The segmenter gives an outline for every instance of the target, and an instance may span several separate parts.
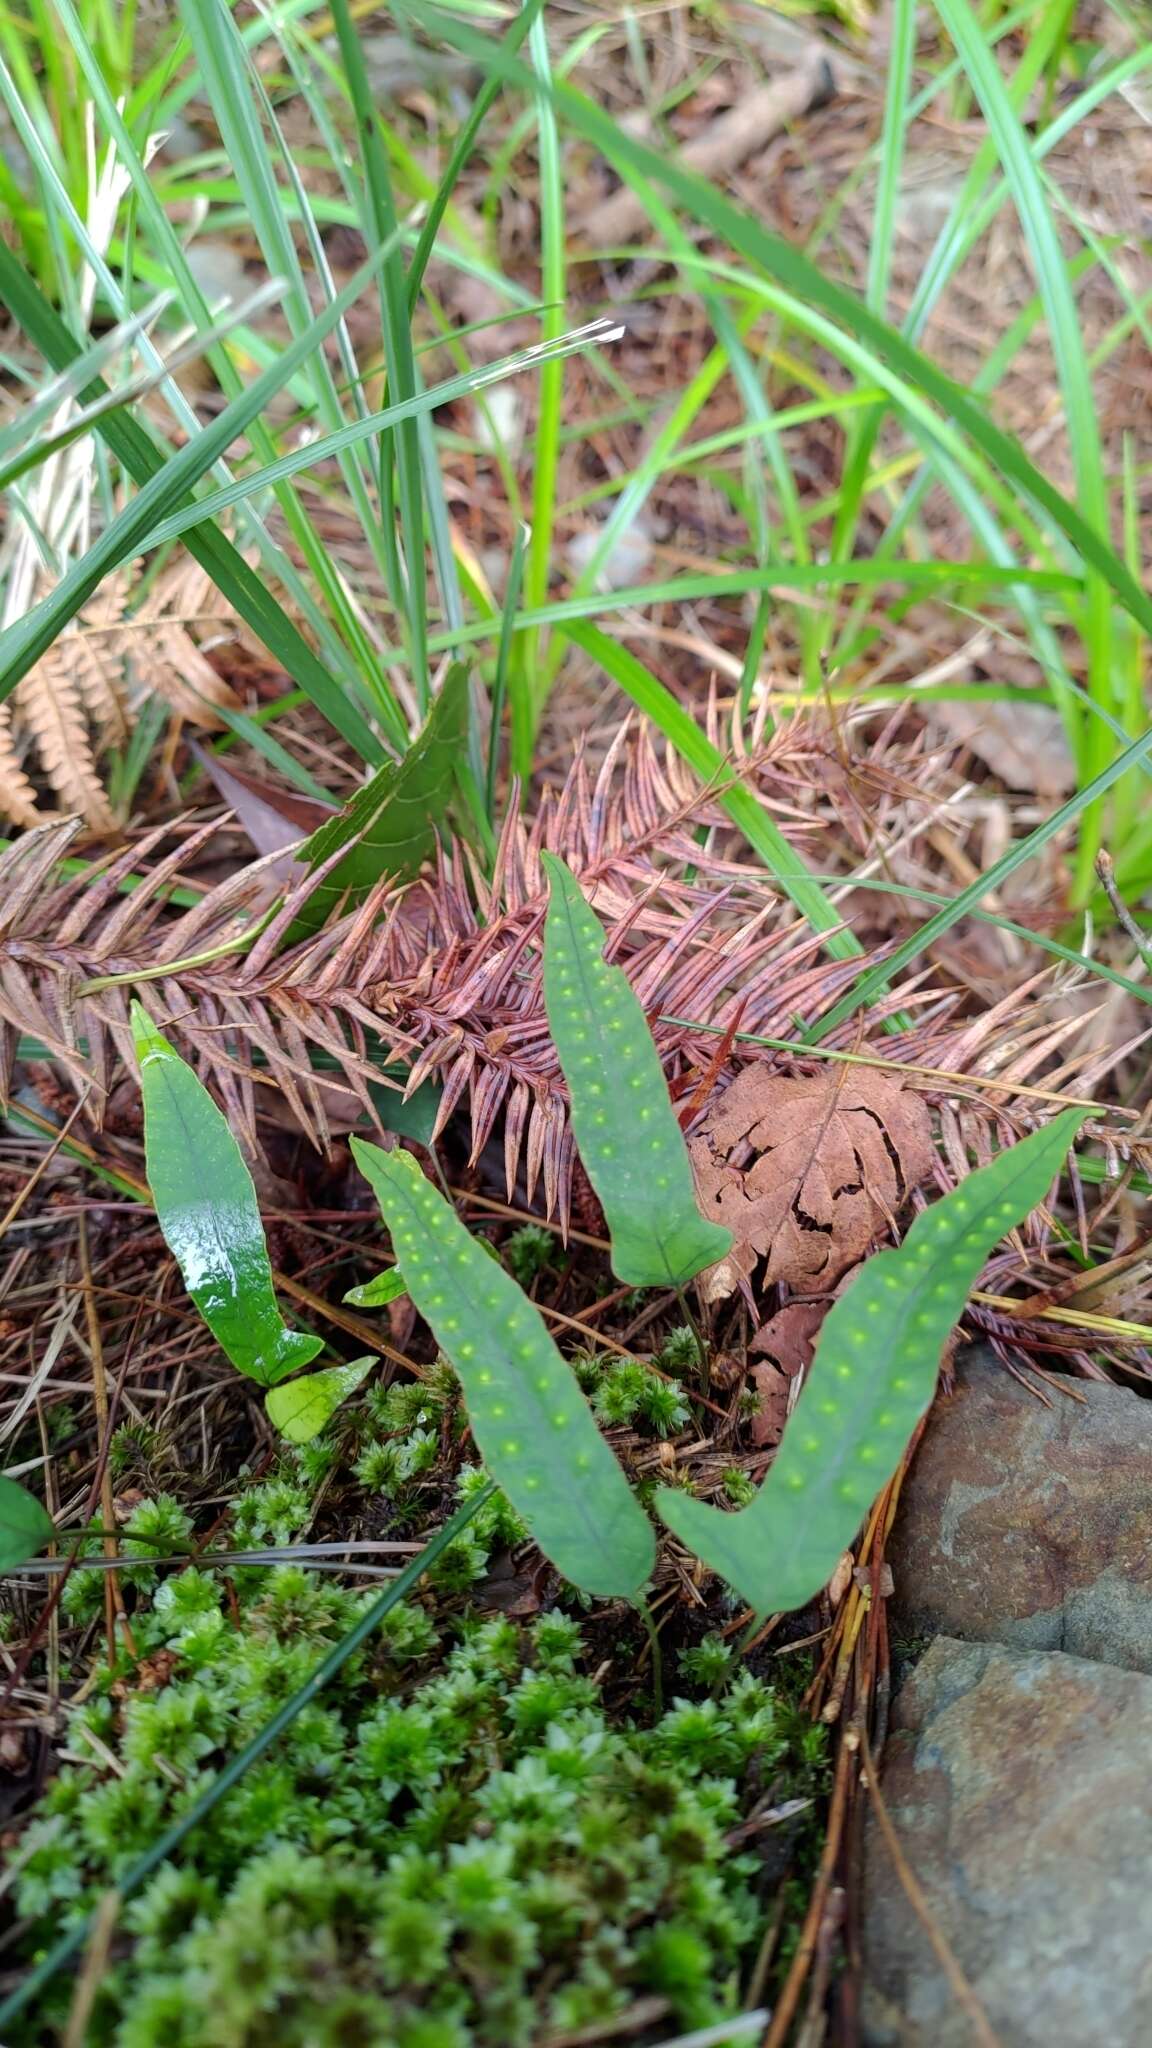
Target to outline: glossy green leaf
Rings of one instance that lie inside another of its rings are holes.
[[[269,1419],[287,1441],[296,1445],[308,1442],[320,1432],[340,1405],[362,1382],[377,1361],[368,1356],[347,1364],[327,1369],[271,1388],[265,1396],[265,1406]]]
[[[825,1318],[810,1374],[767,1478],[751,1505],[731,1515],[670,1489],[661,1489],[655,1504],[666,1525],[730,1583],[759,1614],[801,1607],[819,1592],[852,1541],[870,1504],[894,1472],[913,1430],[933,1398],[943,1346],[965,1307],[969,1291],[993,1247],[1045,1197],[1084,1116],[1072,1109],[970,1175],[957,1189],[916,1217],[902,1246],[870,1258]]]
[[[442,1091],[440,1085],[431,1077],[419,1085],[412,1095],[406,1098],[400,1088],[387,1086],[378,1081],[369,1081],[368,1089],[380,1126],[386,1131],[393,1132],[428,1147],[432,1144]],[[393,1063],[382,1070],[403,1084],[407,1077],[407,1069]]]
[[[270,1386],[310,1362],[323,1348],[323,1339],[288,1330],[279,1313],[273,1290],[270,1265],[252,1177],[224,1117],[194,1073],[159,1032],[140,1003],[132,1003],[132,1020],[144,1105],[147,1178],[164,1238],[178,1263],[191,1298],[234,1365],[263,1386]]]
[[[700,1216],[688,1151],[670,1100],[667,1084],[644,1012],[622,969],[604,963],[604,931],[568,868],[557,856],[540,856],[551,881],[544,956],[544,995],[551,1034],[568,1086],[573,1127],[583,1164],[603,1207],[611,1235],[613,1272],[631,1286],[681,1286],[730,1250],[732,1233]]]
[[[7,1476],[0,1474],[0,1573],[15,1569],[42,1550],[55,1534],[54,1524],[44,1507],[36,1498]]]
[[[460,1377],[475,1440],[486,1465],[524,1519],[541,1550],[565,1577],[590,1594],[632,1597],[650,1576],[655,1558],[654,1533],[613,1454],[598,1429],[583,1394],[553,1342],[535,1305],[465,1228],[448,1202],[432,1187],[408,1153],[388,1152],[352,1137],[354,1157],[376,1194],[412,1299]]]
[[[392,1267],[380,1273],[367,1282],[353,1287],[346,1292],[342,1298],[345,1303],[359,1307],[380,1307],[406,1295],[408,1291],[398,1267]]]
[[[290,937],[296,939],[318,930],[341,897],[354,903],[383,878],[401,881],[414,877],[435,846],[437,830],[446,813],[467,738],[468,686],[466,667],[459,663],[451,667],[424,727],[400,763],[385,763],[333,818],[326,820],[299,850],[298,858],[314,869],[346,845],[349,850],[318,886],[295,922]]]

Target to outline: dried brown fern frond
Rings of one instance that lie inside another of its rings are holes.
[[[63,811],[80,816],[91,831],[104,835],[114,832],[117,824],[98,770],[100,748],[126,740],[143,697],[158,693],[187,721],[206,728],[219,727],[218,707],[237,705],[232,692],[210,663],[192,633],[220,615],[221,605],[202,570],[190,559],[178,558],[158,580],[141,605],[130,613],[131,591],[127,577],[113,578],[29,672],[0,711],[0,811],[22,826],[38,826],[45,815],[22,756],[31,748]]]
[[[130,1058],[126,986],[87,987],[109,976],[150,977],[149,1004],[254,1144],[259,1090],[278,1087],[313,1140],[328,1142],[333,1085],[351,1116],[373,1113],[368,1088],[388,1061],[403,1061],[412,1090],[430,1075],[442,1086],[438,1128],[467,1106],[474,1161],[501,1127],[509,1191],[522,1171],[529,1199],[541,1181],[548,1211],[567,1217],[574,1163],[565,1089],[549,1036],[541,989],[541,940],[546,898],[539,853],[559,851],[577,874],[607,927],[609,953],[622,963],[646,1009],[672,1088],[687,1098],[712,1067],[718,1044],[735,1023],[743,1033],[793,1041],[856,977],[861,963],[832,961],[758,863],[748,860],[714,800],[674,760],[660,761],[646,730],[618,739],[594,779],[580,761],[528,819],[512,811],[487,878],[459,843],[415,884],[377,894],[309,941],[283,949],[303,894],[298,890],[246,954],[203,958],[243,933],[249,907],[261,901],[266,864],[259,861],[209,892],[195,908],[173,917],[165,893],[218,826],[198,824],[150,871],[164,828],[82,880],[51,882],[69,828],[33,833],[0,860],[0,1011],[6,1076],[21,1031],[42,1042],[76,1079],[92,1083],[96,1115],[118,1062]],[[1021,991],[1011,1012],[984,1029],[955,1015],[952,996],[911,982],[833,1036],[831,1049],[904,1068],[929,1093],[946,1102],[958,1089],[915,1070],[1006,1065],[1002,1094],[960,1089],[967,1142],[973,1119],[985,1148],[998,1121],[1008,1133],[1035,1120],[1029,1084],[1060,1044],[1041,1008],[1031,1011],[1032,1039],[1021,1028]],[[764,800],[796,830],[810,728],[783,727],[745,768]],[[737,1040],[717,1081],[765,1051]],[[920,1021],[895,1035],[882,1028],[899,1007]],[[783,1056],[783,1071],[814,1071],[807,1059]],[[123,894],[129,875],[147,878]]]

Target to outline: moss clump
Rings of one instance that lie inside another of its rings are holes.
[[[719,1688],[714,1697],[678,1700],[650,1727],[611,1719],[585,1670],[580,1625],[556,1612],[522,1630],[504,1618],[437,1627],[419,1604],[398,1604],[373,1640],[242,1781],[124,1910],[88,2038],[100,2048],[318,2048],[512,2048],[609,2020],[644,1995],[663,1998],[668,2032],[720,2020],[738,2009],[737,1967],[762,1927],[761,1862],[726,1839],[748,1804],[747,1779],[807,1791],[817,1769],[808,1728],[757,1679],[728,1669],[723,1653],[689,1655],[683,1677]],[[234,1605],[214,1577],[189,1567],[141,1596],[133,1626],[154,1690],[112,1673],[71,1719],[67,1763],[24,1836],[17,1898],[37,1950],[99,1898],[297,1686],[370,1599],[291,1567],[237,1573]],[[67,1985],[54,2008],[40,2010],[14,2040],[43,2042],[67,2009]]]

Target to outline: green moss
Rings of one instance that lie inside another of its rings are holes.
[[[732,1677],[723,1645],[704,1645],[684,1658],[683,1677],[719,1689],[716,1697],[677,1699],[651,1727],[608,1718],[577,1622],[556,1611],[527,1627],[468,1615],[437,1627],[420,1604],[399,1604],[374,1638],[186,1842],[179,1866],[165,1865],[126,1907],[88,2036],[93,2048],[331,2048],[369,2041],[397,2048],[523,2048],[548,2033],[604,2024],[645,1995],[668,2000],[668,2030],[705,2025],[738,2009],[740,1967],[763,1929],[759,1859],[727,1843],[755,1785],[776,1777],[793,1793],[815,1784],[819,1756],[804,1757],[795,1710],[745,1671]],[[31,1955],[98,1898],[299,1683],[370,1598],[291,1567],[237,1572],[235,1608],[213,1575],[190,1566],[140,1596],[133,1626],[142,1653],[169,1652],[173,1675],[156,1690],[127,1693],[109,1672],[71,1719],[66,1763],[24,1836],[16,1903],[32,1926]],[[295,1520],[286,1479],[249,1490],[246,1526],[261,1529]],[[485,1568],[488,1544],[506,1539],[509,1510],[497,1498],[457,1574]],[[42,2041],[68,2008],[64,1983],[12,2043]],[[149,1520],[162,1527],[170,1508],[154,1502]]]

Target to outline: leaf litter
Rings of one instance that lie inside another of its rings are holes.
[[[853,1075],[842,1069],[833,1076],[787,1077],[760,1063],[745,1067],[706,1119],[690,1145],[703,1212],[733,1231],[733,1250],[704,1276],[705,1297],[717,1302],[746,1287],[760,1259],[765,1259],[763,1286],[784,1282],[801,1295],[824,1292],[861,1259],[936,1166],[930,1118],[924,1100],[900,1083],[863,1067]]]

